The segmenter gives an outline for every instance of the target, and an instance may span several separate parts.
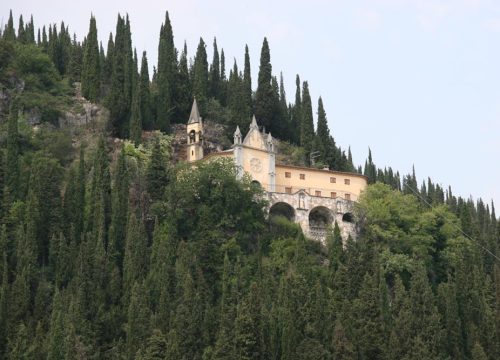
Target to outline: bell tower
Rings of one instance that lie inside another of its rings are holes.
[[[192,107],[186,130],[187,130],[187,161],[190,162],[196,161],[201,159],[204,157],[203,150],[203,127],[202,118],[200,115],[195,97]]]

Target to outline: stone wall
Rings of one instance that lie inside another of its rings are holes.
[[[302,190],[292,194],[272,192],[267,192],[267,196],[269,203],[269,211],[273,212],[273,205],[280,203],[288,204],[293,210],[294,216],[292,220],[300,225],[305,235],[309,237],[325,243],[327,230],[328,226],[333,226],[336,221],[340,229],[344,243],[349,235],[355,239],[357,234],[356,225],[353,216],[353,202],[340,198],[331,198],[325,197],[313,196]]]

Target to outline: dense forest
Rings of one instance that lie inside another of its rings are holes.
[[[88,35],[80,43],[64,23],[35,29],[33,17],[26,24],[20,16],[16,31],[12,14],[0,35],[0,359],[369,359],[499,359],[500,355],[500,224],[493,204],[458,197],[429,179],[419,184],[415,172],[402,176],[395,170],[377,168],[370,153],[363,166],[355,167],[351,154],[337,146],[330,131],[321,97],[315,126],[308,83],[297,77],[294,103],[287,102],[282,76],[273,76],[268,40],[263,40],[256,91],[252,86],[249,51],[245,46],[243,72],[235,62],[227,77],[224,51],[213,40],[213,60],[208,64],[205,42],[201,38],[194,57],[189,59],[186,45],[180,52],[175,48],[168,12],[160,29],[158,61],[150,77],[146,52],[139,59],[132,45],[129,16],[118,16],[115,35],[110,34],[106,49],[98,41],[96,20],[91,17]],[[299,226],[281,217],[267,218],[265,202],[249,179],[237,180],[233,164],[223,161],[191,167],[173,157],[171,125],[186,122],[194,96],[204,117],[234,130],[236,124],[246,131],[253,113],[272,134],[295,149],[304,164],[365,174],[371,183],[356,205],[357,239],[342,239],[337,223],[331,228],[325,245],[305,238]],[[65,113],[79,110],[74,94],[80,91],[84,98],[107,112],[104,121],[64,127],[60,120]]]

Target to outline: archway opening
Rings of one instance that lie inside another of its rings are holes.
[[[271,206],[271,207],[269,211],[270,218],[277,216],[286,217],[289,221],[293,222],[295,218],[295,212],[292,206],[284,202],[278,202]]]
[[[351,223],[354,221],[353,214],[351,213],[345,213],[342,218],[343,223],[344,222]]]
[[[310,229],[325,229],[333,223],[333,217],[330,210],[327,207],[319,206],[312,209],[309,214],[309,225]]]

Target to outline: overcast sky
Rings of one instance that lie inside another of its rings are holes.
[[[0,20],[4,27],[11,7],[16,21],[21,13],[26,20],[33,13],[36,27],[64,20],[80,41],[87,32],[91,12],[96,16],[99,39],[106,45],[109,32],[114,31],[117,14],[129,13],[131,23],[133,44],[140,53],[146,49],[151,66],[156,65],[159,29],[168,9],[178,49],[187,41],[189,57],[193,56],[200,36],[206,41],[210,61],[214,36],[225,52],[227,68],[232,67],[233,57],[242,67],[245,43],[249,45],[255,89],[262,39],[268,37],[274,74],[283,72],[289,102],[294,99],[296,73],[308,81],[315,109],[319,95],[323,98],[331,130],[338,144],[344,148],[351,146],[355,163],[363,164],[370,146],[377,167],[390,166],[404,174],[410,172],[414,163],[419,181],[429,176],[444,187],[451,185],[454,193],[466,197],[483,198],[487,203],[493,199],[500,209],[500,112],[500,0],[407,0],[335,1],[331,0],[285,1],[188,0],[174,1],[67,1],[16,0],[0,2]]]

